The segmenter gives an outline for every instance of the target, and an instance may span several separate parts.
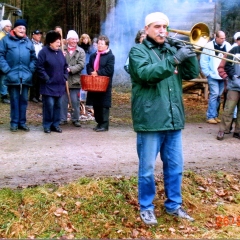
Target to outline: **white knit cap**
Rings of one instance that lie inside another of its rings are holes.
[[[165,21],[167,26],[169,25],[169,20],[168,18],[164,13],[160,12],[153,12],[155,13],[148,14],[145,19],[145,26],[147,26],[152,23],[155,22],[161,21],[163,20]]]
[[[240,36],[240,32],[238,32],[234,34],[234,40],[238,40],[236,39],[239,38]]]
[[[2,29],[6,26],[8,26],[6,25],[12,26],[11,21],[9,20],[3,20],[0,22],[1,28]]]
[[[77,32],[73,30],[69,30],[67,35],[67,39],[71,38],[75,38],[79,39],[79,37],[77,33],[75,33]]]

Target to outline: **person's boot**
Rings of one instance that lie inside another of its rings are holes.
[[[7,95],[2,95],[1,99],[2,103],[10,104],[10,100],[8,99]]]

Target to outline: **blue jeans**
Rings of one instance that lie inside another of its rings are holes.
[[[156,193],[155,184],[154,174],[156,158],[159,152],[163,165],[164,184],[165,192],[167,199],[164,204],[165,207],[168,212],[172,212],[180,207],[182,203],[181,189],[182,179],[183,165],[182,142],[182,134],[181,130],[172,130],[170,131],[144,132],[137,132],[137,149],[139,160],[138,185],[138,198],[140,205],[140,210],[153,210],[154,208],[153,201]]]
[[[209,94],[208,106],[207,113],[207,119],[210,119],[218,117],[218,110],[220,103],[221,96],[223,92],[224,88],[224,81],[220,79],[214,79],[209,76],[208,78]]]
[[[43,111],[43,128],[45,129],[49,129],[52,127],[59,127],[60,120],[61,102],[61,97],[56,97],[52,96],[42,95]]]
[[[20,94],[20,85],[9,85],[8,88],[10,96],[10,110],[11,108],[10,115],[10,119],[11,117],[10,123],[11,127],[13,127],[24,126],[26,123],[26,113],[28,102],[28,94],[29,86],[23,85],[22,84],[22,89]]]
[[[78,88],[74,89],[70,89],[70,96],[73,109],[73,110],[71,113],[71,120],[74,122],[79,120],[80,114],[80,101],[79,97],[80,93],[80,89],[76,89]],[[65,93],[61,98],[61,120],[63,121],[67,121],[68,105],[69,101],[68,100],[68,96],[66,91]]]
[[[1,96],[4,96],[8,94],[8,89],[6,85],[4,85],[3,78],[4,80],[4,75],[1,75],[0,73],[0,92]]]

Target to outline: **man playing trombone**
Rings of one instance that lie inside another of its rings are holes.
[[[220,120],[218,117],[218,110],[220,105],[220,101],[224,88],[224,81],[219,75],[218,71],[218,67],[221,61],[220,57],[224,57],[224,52],[228,52],[231,48],[231,44],[225,41],[225,33],[222,31],[217,31],[215,37],[212,41],[208,42],[202,52],[203,52],[200,57],[200,64],[203,74],[207,77],[209,89],[209,94],[208,107],[206,115],[207,119],[207,123],[216,124],[220,122]],[[221,50],[223,52],[217,52]]]
[[[184,127],[184,113],[182,97],[182,79],[190,80],[197,77],[199,73],[199,66],[196,55],[191,46],[184,46],[176,41],[172,46],[165,42],[169,20],[167,16],[160,12],[155,12],[146,16],[145,21],[145,29],[147,36],[142,43],[134,46],[129,53],[129,71],[131,76],[132,86],[132,109],[133,127],[137,134],[137,151],[139,159],[138,186],[138,196],[140,207],[140,215],[144,223],[151,225],[157,224],[157,220],[154,213],[154,206],[153,201],[156,193],[155,184],[154,173],[156,158],[159,153],[163,163],[164,185],[166,197],[165,207],[168,214],[192,221],[194,220],[182,207],[182,200],[181,189],[183,165],[182,140],[182,135],[181,131]]]

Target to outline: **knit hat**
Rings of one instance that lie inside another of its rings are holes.
[[[45,42],[47,45],[51,45],[49,44],[52,43],[59,39],[60,40],[61,40],[61,36],[60,33],[53,30],[49,31],[46,35]]]
[[[27,28],[27,24],[25,20],[23,19],[20,19],[16,20],[16,21],[14,25],[14,29],[15,28],[19,26],[25,26],[25,28]]]
[[[69,30],[67,35],[67,39],[71,38],[75,38],[79,39],[79,37],[77,33],[75,33],[77,32],[73,30]]]
[[[147,26],[152,23],[155,22],[161,21],[163,20],[165,21],[167,26],[169,25],[169,21],[168,17],[164,14],[160,12],[153,12],[155,13],[148,14],[145,19],[145,26]]]
[[[238,32],[234,34],[234,40],[238,40],[236,39],[240,38],[240,32]]]
[[[8,25],[8,26],[12,26],[11,21],[9,20],[2,20],[0,23],[1,29],[5,29],[3,28]]]

